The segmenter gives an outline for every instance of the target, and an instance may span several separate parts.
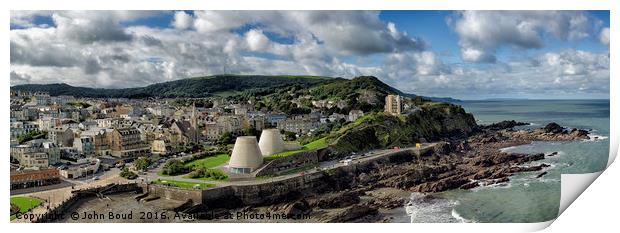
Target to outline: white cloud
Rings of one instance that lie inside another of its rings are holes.
[[[138,26],[123,27],[122,21],[150,16],[151,12],[60,12],[47,13],[53,17],[56,27],[45,28],[32,25],[24,29],[15,29],[10,31],[11,61],[11,85],[30,83],[66,83],[78,86],[103,87],[133,87],[201,75],[228,73],[251,74],[284,74],[323,75],[349,78],[361,75],[373,75],[403,91],[430,96],[472,97],[494,95],[543,93],[550,96],[578,94],[609,93],[609,55],[576,50],[553,52],[526,58],[487,64],[457,64],[446,62],[445,55],[424,49],[426,44],[399,30],[396,24],[379,20],[377,12],[270,11],[248,12],[195,12],[191,14],[175,12],[169,28]],[[494,29],[485,25],[468,25],[473,29],[487,34],[460,34],[462,54],[465,60],[486,61],[494,60],[495,49],[507,44],[518,47],[533,48],[543,45],[544,34],[580,38],[580,33],[561,32],[562,27],[534,25],[538,21],[524,20],[516,29],[507,29],[516,16],[509,15],[505,22],[497,22],[498,27]],[[512,32],[517,38],[494,38],[501,32]],[[27,16],[10,16],[27,22],[32,22]],[[232,31],[246,25],[251,25],[245,32]],[[351,57],[370,60],[368,62],[352,62]],[[289,41],[271,38],[274,34]]]
[[[397,30],[394,24],[382,22],[379,18],[379,12],[375,11],[249,11],[195,11],[193,18],[193,29],[202,33],[225,32],[246,25],[255,25],[262,30],[286,36],[294,37],[300,34],[311,34],[319,41],[324,42],[324,46],[332,52],[342,55],[365,55],[375,53],[414,50],[421,50],[425,48],[425,43],[419,39],[410,37],[404,33]]]
[[[607,27],[602,29],[599,35],[599,40],[602,44],[609,45],[610,41],[610,28]]]
[[[27,10],[23,11],[11,11],[10,16],[10,21],[11,25],[14,25],[20,27],[47,27],[51,25],[35,25],[34,21],[34,17],[39,16],[49,16],[51,15],[51,11],[36,11]]]
[[[261,30],[253,29],[249,30],[245,35],[246,40],[251,51],[261,51],[265,49],[269,44],[269,39],[265,36]]]
[[[544,46],[546,36],[561,40],[577,40],[589,37],[600,23],[600,20],[592,18],[586,12],[572,11],[465,11],[459,13],[455,18],[448,21],[459,37],[459,43],[463,60],[475,62],[496,62],[495,52],[499,48],[506,45],[524,49],[535,49]]]
[[[10,83],[11,85],[30,84],[32,78],[30,75],[21,73],[17,73],[13,71],[11,71],[10,74]]]
[[[186,29],[193,25],[193,17],[188,14],[182,11],[177,11],[179,12],[175,12],[174,19],[174,20],[172,23],[172,24],[175,28],[182,29]]]

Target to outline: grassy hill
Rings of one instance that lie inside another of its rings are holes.
[[[419,106],[419,110],[407,116],[394,116],[380,112],[371,113],[353,122],[348,123],[339,129],[332,132],[325,138],[332,143],[332,148],[339,152],[346,154],[358,151],[365,151],[379,148],[404,147],[413,145],[418,142],[427,141],[436,141],[442,139],[449,139],[462,138],[475,131],[477,125],[472,114],[466,113],[462,107],[448,103],[438,102],[425,102]]]
[[[293,85],[298,85],[307,87],[318,84],[332,81],[337,79],[332,78],[315,76],[274,76],[252,75],[215,75],[211,76],[197,77],[154,84],[144,87],[133,88],[111,89],[76,87],[66,84],[33,84],[19,85],[11,87],[11,91],[35,91],[48,92],[51,96],[66,95],[71,95],[77,97],[91,97],[100,98],[104,97],[119,98],[136,98],[159,97],[205,97],[212,96],[218,93],[230,93],[241,92],[250,90],[273,89]]]
[[[163,98],[186,98],[221,97],[229,100],[241,102],[252,101],[257,109],[266,109],[272,111],[279,111],[289,114],[301,114],[308,113],[314,108],[320,108],[327,115],[334,113],[348,114],[350,110],[361,110],[365,112],[382,111],[387,94],[398,94],[409,98],[417,104],[434,99],[403,92],[382,82],[378,78],[371,76],[362,76],[351,79],[335,78],[319,76],[301,76],[285,75],[277,76],[255,75],[230,75],[226,74],[191,78],[154,84],[145,87],[116,89],[109,89],[76,87],[65,84],[37,84],[19,85],[11,87],[12,91],[48,92],[51,96],[70,95],[77,97],[140,98],[158,97]],[[442,99],[438,100],[453,102],[448,99]]]

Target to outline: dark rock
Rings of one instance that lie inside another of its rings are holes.
[[[544,127],[544,131],[547,133],[557,134],[560,133],[564,132],[564,128],[563,128],[558,124],[554,122],[551,122]]]
[[[474,188],[479,186],[478,182],[474,182],[476,181],[472,182],[471,182],[461,186],[460,188],[462,189],[466,189],[466,190]]]
[[[458,188],[463,185],[469,182],[468,178],[461,176],[453,176],[434,182],[429,182],[423,183],[413,188],[412,191],[417,192],[421,192],[425,193],[432,192],[439,192]]]
[[[536,178],[540,178],[547,174],[546,170],[545,172],[543,172],[537,175]]]
[[[310,212],[311,211],[311,207],[309,206],[308,202],[302,199],[302,200],[294,202],[290,204],[285,205],[283,210],[286,215],[294,215],[298,216],[302,214],[306,214]]]
[[[379,198],[373,199],[372,206],[385,209],[393,209],[398,207],[402,207],[405,202],[405,199],[397,197],[383,197]]]
[[[347,222],[364,217],[377,214],[378,210],[369,206],[356,204],[345,209],[328,215],[320,219],[325,222],[336,222],[338,223]]]
[[[458,144],[456,149],[459,151],[467,151],[471,149],[471,148],[468,143],[467,141],[462,141],[462,142]]]
[[[510,181],[511,180],[507,177],[503,177],[503,178],[492,180],[492,181],[487,184],[489,185],[503,183]]]
[[[436,144],[434,152],[439,155],[448,155],[452,151],[450,143],[444,142],[440,142]]]
[[[480,142],[483,143],[490,143],[499,141],[496,139],[498,138],[496,138],[493,136],[489,137],[486,137],[481,139]]]
[[[314,207],[318,207],[324,209],[340,208],[349,206],[355,204],[359,203],[360,199],[358,194],[354,192],[336,192],[318,197],[317,199],[309,200],[309,205]]]
[[[580,129],[573,129],[570,133],[573,137],[578,139],[580,138],[584,138],[589,139],[588,132],[588,131]]]
[[[558,154],[558,152],[553,152],[548,155],[549,156],[554,156]]]
[[[528,123],[521,122],[517,122],[514,120],[510,120],[512,121],[503,121],[491,124],[483,127],[490,130],[496,130],[511,129],[515,127],[515,126],[519,126],[528,125]]]

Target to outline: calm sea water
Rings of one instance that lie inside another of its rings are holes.
[[[533,123],[532,127],[542,127],[552,121],[566,127],[582,128],[591,130],[591,137],[599,137],[595,140],[564,142],[533,142],[532,144],[503,149],[507,152],[532,153],[541,153],[560,152],[557,156],[534,162],[532,164],[548,163],[552,166],[545,170],[549,173],[541,178],[535,178],[540,172],[521,173],[510,178],[511,182],[494,186],[481,187],[470,190],[453,190],[437,194],[438,199],[431,201],[423,201],[418,194],[412,194],[411,201],[405,208],[412,222],[539,222],[554,219],[558,213],[560,197],[560,174],[574,174],[600,171],[606,166],[609,152],[609,100],[505,100],[500,101],[468,101],[461,104],[467,112],[473,113],[479,124],[487,124],[504,120],[514,120]]]

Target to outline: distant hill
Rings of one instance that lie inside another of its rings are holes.
[[[66,95],[71,95],[76,97],[115,98],[136,98],[159,97],[208,97],[224,92],[238,92],[249,90],[264,88],[277,88],[296,84],[303,86],[310,86],[335,80],[334,78],[314,76],[273,76],[251,75],[215,75],[213,76],[197,77],[154,84],[144,87],[133,88],[111,89],[76,87],[66,84],[35,84],[19,85],[11,87],[11,90],[34,91],[48,92],[51,96]]]
[[[278,76],[256,75],[233,75],[225,74],[184,79],[154,84],[144,87],[113,89],[77,87],[62,83],[58,84],[29,84],[12,86],[11,91],[17,91],[46,92],[53,96],[64,95],[69,95],[77,97],[108,98],[147,98],[151,97],[170,98],[181,98],[221,96],[226,97],[242,95],[267,95],[275,92],[279,89],[293,87],[310,90],[320,98],[334,98],[345,99],[355,93],[359,93],[361,89],[377,93],[383,97],[388,94],[397,94],[413,98],[416,94],[405,93],[384,83],[374,76],[362,76],[352,79],[348,79],[318,76],[300,76],[282,75]],[[424,97],[432,100],[450,102],[456,102],[460,101],[450,98],[444,98]]]

